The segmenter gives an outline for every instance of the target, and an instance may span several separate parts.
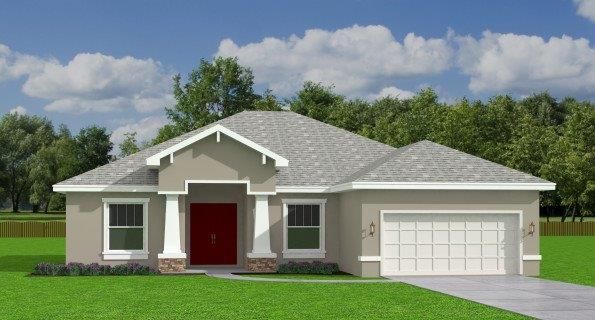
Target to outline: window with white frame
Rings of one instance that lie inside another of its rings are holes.
[[[147,231],[148,205],[149,199],[140,198],[104,198],[104,259],[120,260],[129,259],[146,259],[148,255],[148,249],[147,244],[148,236]]]
[[[326,252],[325,247],[324,227],[326,199],[283,199],[284,226],[284,249],[283,253],[285,258],[324,258]]]

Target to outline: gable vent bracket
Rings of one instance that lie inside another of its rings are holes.
[[[265,165],[266,164],[267,156],[264,154],[262,154],[262,165]]]
[[[220,131],[217,131],[216,134],[216,140],[218,144],[220,141]]]

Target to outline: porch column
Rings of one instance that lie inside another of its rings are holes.
[[[271,252],[270,241],[270,231],[269,214],[268,195],[255,195],[255,206],[253,219],[254,223],[253,244],[252,252],[247,254],[247,266],[248,270],[261,272],[272,271],[276,271],[276,253]]]
[[[179,221],[180,217],[179,206],[179,194],[167,194],[166,197],[165,220],[164,229],[164,239],[163,252],[158,255],[159,263],[159,270],[162,272],[181,272],[185,270],[186,260],[186,253],[182,252],[181,247],[180,225]]]

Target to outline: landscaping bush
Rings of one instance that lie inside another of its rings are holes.
[[[123,264],[114,266],[104,265],[100,265],[96,263],[87,264],[79,263],[57,264],[47,263],[43,262],[36,265],[32,273],[33,275],[56,276],[87,276],[110,275],[151,275],[160,273],[156,269],[136,263]]]
[[[324,263],[319,261],[307,262],[295,262],[291,261],[280,265],[279,264],[277,272],[279,273],[292,274],[324,274],[328,275],[339,272],[339,268],[337,263]]]

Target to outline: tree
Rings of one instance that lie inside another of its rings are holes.
[[[333,92],[333,86],[325,86],[319,83],[308,81],[304,83],[304,84],[301,90],[297,92],[296,96],[292,98],[288,101],[291,111],[298,113],[323,122],[328,122],[328,118],[334,108],[344,101],[344,97]]]
[[[516,103],[510,96],[495,96],[490,99],[484,109],[483,108],[479,117],[478,128],[479,133],[478,148],[478,155],[486,159],[502,164],[507,163],[505,158],[507,147],[511,140],[519,118]]]
[[[120,152],[120,157],[123,158],[130,155],[140,151],[140,147],[137,144],[136,135],[138,134],[135,132],[129,132],[124,134],[124,140],[119,144]]]
[[[57,196],[53,193],[52,186],[56,183],[71,177],[75,174],[79,165],[77,155],[77,145],[68,132],[61,131],[57,139],[49,146],[43,147],[32,157],[29,175],[31,182],[31,186],[29,200],[31,204],[43,206],[45,212],[47,212],[53,199],[59,200],[63,196]]]
[[[556,183],[561,202],[567,208],[562,218],[563,222],[571,210],[574,222],[578,208],[581,218],[585,215],[593,213],[595,176],[595,130],[595,109],[590,103],[573,103],[570,108],[569,113],[563,127],[562,134],[551,148],[548,154],[549,161],[543,167],[540,172],[543,177]]]
[[[0,145],[2,145],[2,152],[0,152],[0,162],[4,171],[2,180],[3,184],[3,188],[10,198],[13,212],[18,212],[22,200],[25,199],[30,188],[29,171],[32,157],[37,151],[51,143],[54,139],[53,127],[49,120],[35,116],[22,115],[11,113],[4,115],[0,121]]]
[[[452,106],[445,108],[444,113],[436,124],[436,128],[430,136],[430,139],[436,142],[467,153],[474,154],[478,154],[478,147],[477,142],[480,136],[478,125],[481,109],[483,106],[480,101],[470,104],[468,100],[464,99],[457,102]]]
[[[264,94],[257,99],[254,103],[254,110],[265,111],[282,111],[283,109],[281,104],[277,98],[272,92],[271,90],[266,90]]]
[[[110,161],[110,153],[113,147],[112,143],[110,140],[110,136],[105,127],[91,126],[81,129],[75,140],[77,150],[79,153],[79,168],[75,174],[79,174],[93,169],[106,164]]]
[[[554,97],[553,97],[547,92],[534,94],[520,101],[519,103],[524,110],[528,112],[533,119],[540,125],[551,126],[557,126],[563,123],[567,112],[566,107],[566,103],[559,104]]]
[[[250,69],[239,65],[236,58],[227,58],[217,57],[213,61],[201,60],[198,69],[194,69],[189,75],[187,84],[182,85],[180,74],[174,77],[173,91],[176,104],[171,108],[166,108],[166,113],[172,124],[159,132],[157,142],[172,138],[179,134],[193,130],[213,122],[221,118],[227,117],[244,110],[255,110],[255,102],[260,98],[253,90],[253,75]]]

